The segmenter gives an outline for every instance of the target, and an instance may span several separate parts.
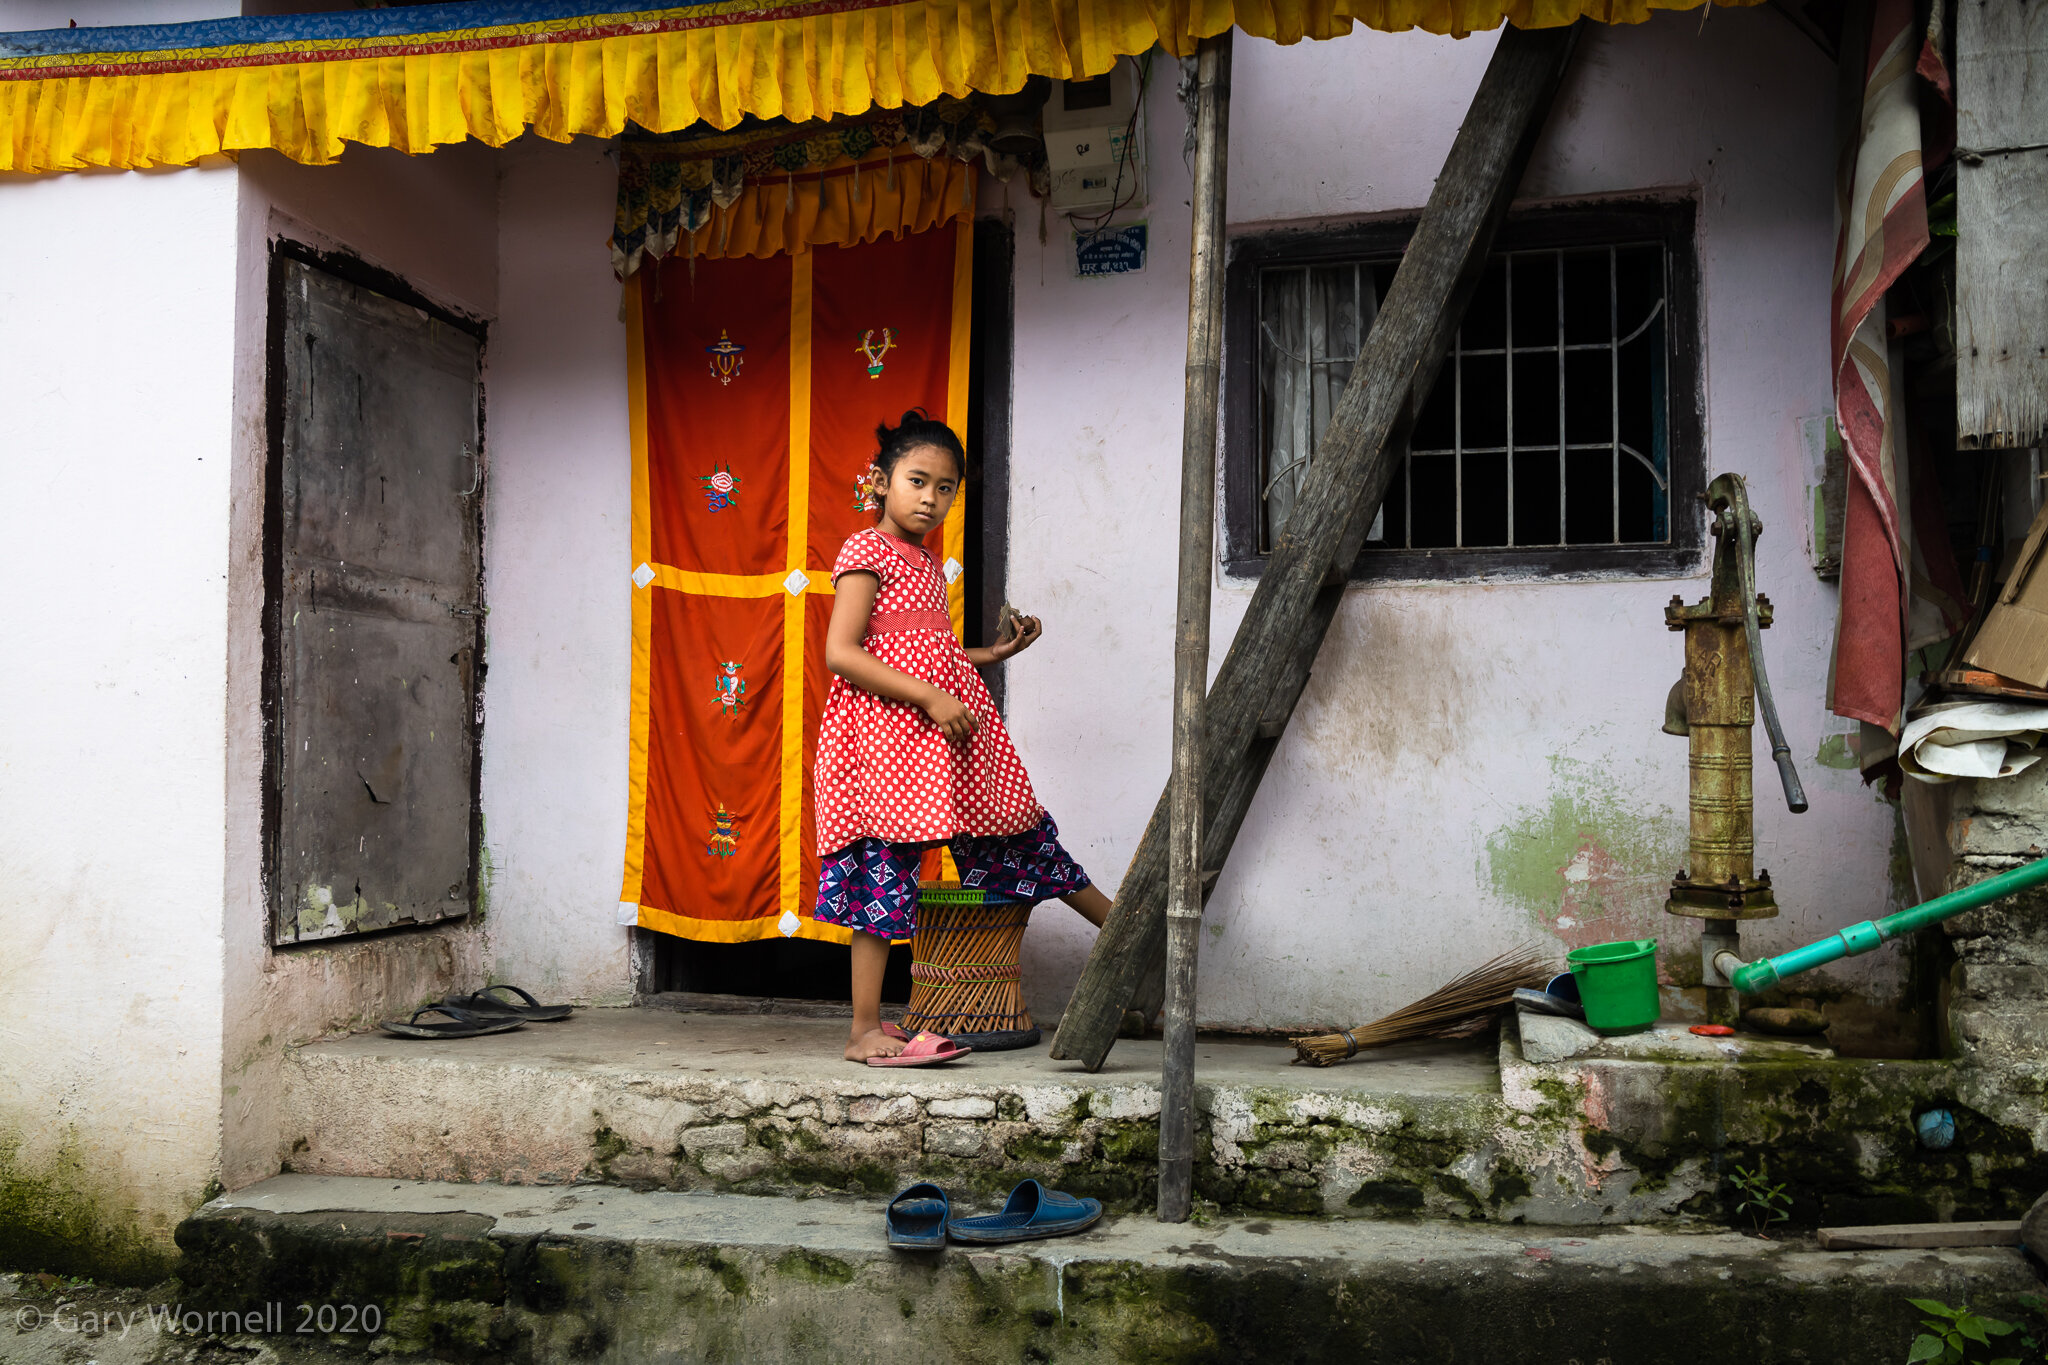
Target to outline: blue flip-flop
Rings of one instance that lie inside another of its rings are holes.
[[[941,1249],[945,1244],[947,1223],[950,1211],[949,1199],[943,1188],[928,1182],[920,1182],[904,1189],[890,1203],[886,1211],[887,1239],[891,1246],[914,1250]]]
[[[1013,1189],[1001,1214],[950,1219],[945,1230],[956,1241],[981,1244],[997,1244],[1061,1235],[1086,1229],[1101,1217],[1104,1209],[1098,1200],[1045,1189],[1037,1180],[1027,1179]]]

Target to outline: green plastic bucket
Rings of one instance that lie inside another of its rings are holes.
[[[1660,1012],[1655,960],[1656,939],[1606,942],[1575,949],[1567,953],[1567,962],[1578,986],[1587,1025],[1602,1032],[1623,1032],[1645,1028],[1655,1023]]]

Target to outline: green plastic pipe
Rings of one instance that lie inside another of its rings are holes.
[[[1740,993],[1755,993],[1770,988],[1788,977],[1843,958],[1873,951],[1887,941],[2048,881],[2048,857],[2044,857],[1879,920],[1859,923],[1830,936],[1779,955],[1722,971]],[[1716,958],[1717,968],[1734,955],[1723,953]]]

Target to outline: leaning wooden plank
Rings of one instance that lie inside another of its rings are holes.
[[[2021,1238],[2020,1221],[1980,1221],[1974,1222],[1930,1223],[1818,1229],[1820,1248],[1832,1250],[1942,1248],[1990,1246],[2019,1246]]]
[[[2048,430],[2048,275],[2039,267],[2048,253],[2048,5],[1966,4],[1957,7],[1957,181],[1956,336],[1957,444],[1963,448],[2009,448],[2035,445]]]
[[[1452,338],[1551,104],[1576,39],[1576,28],[1505,29],[1419,224],[1318,447],[1306,484],[1211,689],[1205,711],[1205,868],[1220,869],[1262,770],[1332,619],[1343,573],[1354,560],[1394,474],[1395,437],[1407,423],[1410,393],[1426,393]],[[1062,1019],[1051,1054],[1098,1069],[1113,1044],[1125,1006],[1163,948],[1167,822],[1163,795]],[[1237,821],[1220,821],[1225,796],[1235,791]]]

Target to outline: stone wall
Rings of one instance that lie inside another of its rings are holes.
[[[1527,1224],[1727,1224],[1735,1214],[1734,1174],[1753,1171],[1787,1187],[1791,1223],[1801,1226],[2019,1217],[2048,1175],[2031,1134],[2036,1115],[1999,1123],[1957,1090],[1952,1062],[1839,1059],[1788,1044],[1761,1044],[1736,1056],[1678,1030],[1639,1040],[1632,1055],[1530,1064],[1511,1031],[1498,1051],[1499,1082],[1434,1090],[1372,1089],[1370,1064],[1199,1084],[1196,1189],[1205,1204],[1225,1212],[1367,1218],[1403,1216]],[[823,1077],[735,1075],[620,1057],[602,1065],[384,1052],[352,1041],[292,1049],[286,1065],[282,1166],[297,1173],[559,1187],[588,1179],[649,1189],[764,1195],[847,1193],[880,1197],[920,1178],[993,1201],[1026,1175],[1134,1214],[1155,1202],[1158,1085],[1148,1077],[977,1072],[869,1074],[850,1067]],[[1912,1116],[1931,1106],[1958,1109],[1960,1138],[1949,1151],[1927,1152],[1914,1140]]]
[[[2036,1150],[2048,1150],[2048,997],[2048,888],[2038,888],[1953,918],[1942,926],[1955,957],[1948,976],[1950,1048],[1957,1062],[1960,1101],[2003,1125],[2030,1133]],[[1954,890],[2017,866],[2048,851],[2048,765],[2038,765],[2014,778],[1957,783],[1949,832],[1955,860],[1947,882]]]

